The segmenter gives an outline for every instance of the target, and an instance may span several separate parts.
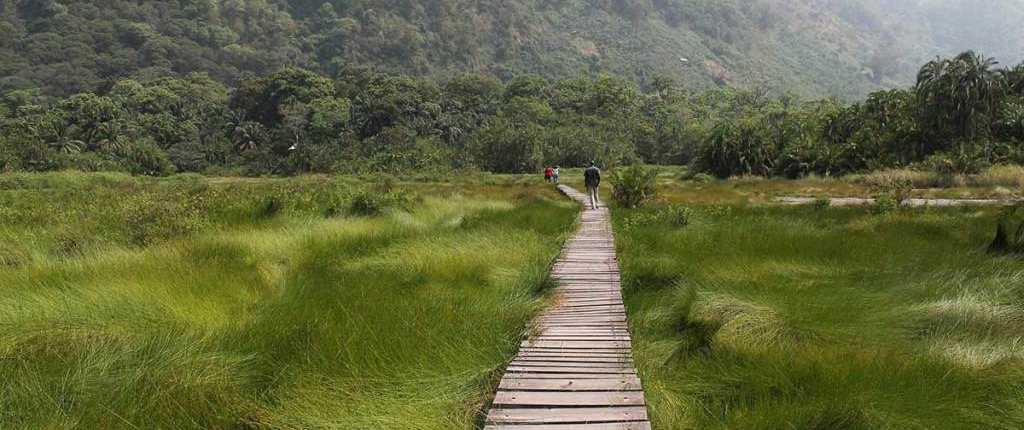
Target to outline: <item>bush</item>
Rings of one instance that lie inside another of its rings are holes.
[[[199,201],[182,196],[172,197],[163,196],[159,197],[146,193],[128,201],[124,208],[123,215],[124,225],[130,237],[131,242],[140,246],[147,246],[173,238],[183,236],[203,229],[208,226],[208,221],[202,215],[205,209]]]
[[[814,201],[813,205],[814,209],[821,211],[827,209],[831,206],[831,199],[827,198],[819,198]]]
[[[613,171],[610,178],[613,187],[612,196],[613,200],[618,206],[628,208],[637,208],[641,206],[654,195],[653,186],[653,182],[658,173],[655,169],[647,170],[637,163],[629,167]]]
[[[984,170],[989,164],[986,156],[981,148],[978,148],[963,154],[955,154],[941,153],[930,156],[922,163],[931,170],[941,175],[976,174]]]
[[[1024,188],[1024,166],[1012,165],[1001,165],[999,166],[994,166],[977,175],[968,178],[968,184],[972,186],[984,187],[985,186],[1001,186],[1019,189]]]
[[[367,216],[377,215],[384,212],[389,209],[409,210],[416,203],[419,198],[415,193],[397,189],[385,190],[359,189],[350,196],[349,212],[354,215]]]
[[[712,182],[716,179],[714,177],[708,174],[704,173],[697,173],[690,178],[690,180],[696,183],[701,184],[707,184]]]
[[[865,185],[873,189],[880,189],[890,187],[894,184],[899,183],[905,184],[909,183],[914,188],[935,188],[946,187],[952,184],[952,178],[941,175],[933,171],[916,170],[906,169],[893,169],[874,172],[866,174],[857,178],[856,181]]]
[[[659,225],[664,225],[679,228],[685,227],[689,224],[692,217],[692,210],[687,207],[674,205],[669,205],[656,210],[639,212],[633,214],[624,219],[623,226],[628,229],[642,226]]]
[[[907,178],[899,176],[888,176],[886,177],[881,177],[878,181],[871,184],[870,185],[874,193],[879,199],[888,198],[893,199],[898,207],[905,199],[909,198],[914,188],[913,182]]]
[[[1001,212],[995,236],[989,247],[989,252],[1005,252],[1020,253],[1024,252],[1024,204],[1018,204],[1004,208]]]
[[[900,207],[900,201],[890,195],[877,196],[873,207],[872,212],[878,215],[882,215],[897,212]]]
[[[760,117],[743,118],[736,122],[726,121],[716,126],[697,149],[694,162],[697,169],[723,179],[728,177],[752,175],[759,176],[771,176],[774,172],[776,161],[779,157],[779,148],[773,140],[772,134],[765,126]]]

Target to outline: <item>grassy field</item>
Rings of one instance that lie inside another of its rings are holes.
[[[636,357],[656,429],[1024,429],[1024,259],[985,253],[996,226],[996,208],[908,208],[880,214],[872,208],[774,207],[750,204],[752,190],[816,188],[816,182],[755,181],[754,187],[743,187],[743,181],[688,184],[661,180],[661,203],[644,209],[613,211]],[[689,211],[664,205],[668,202],[690,204]],[[826,181],[829,187],[857,186]],[[825,195],[850,191],[833,189]]]
[[[0,174],[0,428],[93,429],[471,429],[480,426],[483,410],[528,321],[545,303],[549,265],[572,227],[577,208],[532,175],[474,175],[383,179],[370,183],[353,178],[240,179],[187,176],[157,179],[108,174]],[[1024,429],[1024,258],[986,254],[998,208],[780,207],[766,204],[780,196],[873,196],[873,183],[909,172],[890,172],[846,179],[681,181],[684,171],[667,167],[658,178],[659,198],[647,209],[613,211],[637,361],[656,429]],[[1018,175],[1011,169],[939,189],[918,189],[915,195],[1008,196]],[[580,187],[580,171],[566,170],[562,181]],[[935,178],[912,177],[915,187]]]
[[[545,300],[548,270],[574,220],[577,207],[528,179],[498,177],[452,184],[364,184],[352,179],[205,179],[191,176],[144,180],[111,174],[0,175],[0,428],[7,429],[263,429],[472,429],[480,423],[481,408],[492,394],[505,362],[513,355],[524,326]]]

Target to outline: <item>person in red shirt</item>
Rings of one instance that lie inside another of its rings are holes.
[[[554,174],[554,170],[550,167],[546,167],[545,172],[545,181],[551,182],[549,181],[551,181]]]

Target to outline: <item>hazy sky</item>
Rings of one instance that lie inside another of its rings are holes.
[[[970,49],[995,57],[1004,63],[1021,61],[1024,56],[1024,0],[863,0],[869,4],[877,6],[881,12],[898,16],[901,22],[918,28],[931,37],[934,43],[942,50],[948,52],[957,52]]]

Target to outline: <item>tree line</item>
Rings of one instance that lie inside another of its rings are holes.
[[[715,176],[754,175],[797,177],[814,174],[826,176],[912,165],[968,173],[993,163],[1024,163],[1024,65],[1002,69],[991,59],[967,51],[953,58],[935,60],[923,65],[913,88],[872,93],[864,100],[848,104],[835,98],[806,100],[791,94],[770,95],[766,90],[722,87],[694,93],[684,91],[668,77],[654,77],[642,91],[633,81],[603,75],[551,81],[536,76],[522,75],[505,82],[480,74],[457,74],[441,82],[347,66],[334,78],[291,67],[266,76],[248,76],[232,89],[202,73],[148,80],[119,80],[107,91],[52,98],[36,90],[11,90],[0,95],[0,170],[114,170],[151,175],[185,172],[251,175],[292,175],[301,173],[414,172],[445,172],[455,169],[477,169],[494,172],[532,172],[549,163],[575,167],[596,158],[609,167],[626,163],[687,164]]]

